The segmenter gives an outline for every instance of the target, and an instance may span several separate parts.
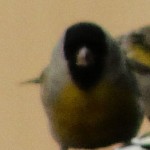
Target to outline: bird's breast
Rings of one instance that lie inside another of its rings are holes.
[[[116,136],[116,138],[120,138],[122,133],[125,129],[130,135],[131,129],[137,123],[135,117],[137,111],[137,107],[135,103],[135,97],[131,93],[130,89],[123,87],[118,87],[106,81],[103,81],[96,87],[88,91],[82,91],[72,83],[68,84],[61,92],[57,98],[51,109],[51,122],[54,133],[59,140],[66,142],[73,146],[76,145],[85,146],[87,142],[92,146],[98,144],[100,139],[103,146],[109,144],[112,139],[117,140],[113,137]]]

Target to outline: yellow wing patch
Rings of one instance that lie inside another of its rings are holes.
[[[128,52],[130,53],[127,54],[128,57],[137,61],[145,65],[150,66],[150,52],[148,52],[144,50],[143,49],[141,46],[132,46],[132,50]]]

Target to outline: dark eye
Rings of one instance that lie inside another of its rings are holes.
[[[131,39],[133,43],[135,43],[139,44],[143,42],[145,37],[142,33],[134,33],[131,35]]]

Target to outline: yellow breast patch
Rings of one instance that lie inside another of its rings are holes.
[[[88,91],[83,91],[81,90],[72,83],[69,84],[63,89],[55,103],[52,110],[52,123],[53,128],[55,131],[55,133],[58,133],[60,138],[64,140],[69,140],[70,136],[74,135],[75,140],[78,139],[82,140],[84,139],[82,135],[86,136],[87,132],[91,137],[95,137],[100,136],[97,132],[101,131],[101,133],[105,132],[105,127],[109,133],[111,121],[114,119],[118,120],[117,116],[120,112],[119,111],[123,108],[124,108],[128,109],[130,115],[130,103],[132,103],[133,96],[130,90],[131,89],[114,86],[112,84],[105,80],[103,80],[98,86]],[[84,134],[81,133],[85,130]],[[128,104],[129,104],[129,108],[127,108]],[[115,123],[114,127],[116,127]],[[115,133],[115,128],[114,131]],[[113,128],[113,124],[112,127]]]

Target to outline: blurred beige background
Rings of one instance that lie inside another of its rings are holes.
[[[36,76],[40,73],[42,69],[49,61],[51,51],[64,29],[71,24],[80,21],[92,21],[102,25],[114,36],[121,34],[144,25],[150,24],[150,0],[0,0],[0,150],[58,150],[58,146],[52,139],[49,133],[48,128],[47,119],[40,100],[39,87],[37,86],[22,86],[18,83]],[[148,123],[146,123],[142,129],[142,132],[150,129]]]

